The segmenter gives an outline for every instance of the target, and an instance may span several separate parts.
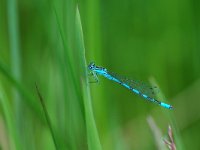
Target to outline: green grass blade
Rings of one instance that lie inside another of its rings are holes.
[[[66,1],[61,3],[52,1],[54,0],[49,0],[50,6],[52,11],[55,16],[55,20],[57,31],[59,36],[58,39],[60,49],[55,50],[56,57],[58,64],[61,79],[62,83],[62,88],[64,96],[64,99],[61,100],[59,105],[62,105],[60,109],[62,110],[60,116],[63,116],[62,123],[60,131],[64,138],[63,141],[63,145],[67,145],[67,147],[70,147],[70,150],[75,150],[82,145],[77,141],[81,139],[80,136],[83,132],[81,131],[85,128],[83,122],[84,110],[83,105],[80,85],[79,78],[79,73],[77,72],[77,68],[76,61],[78,56],[75,52],[73,48],[75,44],[74,35],[75,29],[74,31],[75,25],[74,27],[75,16],[74,1]],[[66,144],[65,138],[69,142]],[[86,140],[82,138],[82,141]]]
[[[8,24],[9,42],[10,48],[11,54],[10,52],[11,58],[11,67],[12,73],[16,80],[19,81],[20,81],[21,76],[20,53],[20,42],[18,20],[18,16],[17,1],[15,0],[8,0],[7,3],[8,20]],[[16,89],[13,89],[13,95],[15,114],[15,118],[16,124],[18,129],[21,129],[22,127],[22,120],[21,120],[23,113],[22,115],[23,106],[20,100],[20,96]],[[22,139],[22,134],[20,134],[20,130],[19,131],[18,133],[19,139]]]
[[[33,111],[41,121],[44,121],[44,119],[42,115],[41,109],[38,104],[35,100],[31,93],[27,90],[26,89],[26,88],[15,79],[7,68],[1,61],[0,64],[0,71],[11,83],[22,95],[23,97],[24,95],[24,99],[21,99],[25,101],[23,102],[26,103]]]
[[[85,110],[85,119],[86,123],[87,133],[88,146],[89,150],[102,150],[99,138],[98,133],[96,126],[92,108],[90,92],[90,90],[87,75],[87,67],[85,55],[85,51],[84,44],[82,28],[80,16],[79,11],[77,6],[76,13],[76,23],[75,27],[76,31],[76,38],[79,54],[78,52],[79,58],[79,60],[78,61],[80,66],[81,80],[83,97]]]
[[[18,22],[18,15],[17,4],[16,0],[9,0],[7,1],[8,11],[8,28],[9,38],[11,54],[11,65],[13,74],[19,81],[21,77],[21,67],[20,60],[21,62],[20,53],[20,45],[19,36],[18,29],[19,31]]]
[[[53,129],[53,126],[52,126],[48,112],[46,108],[46,106],[44,102],[43,98],[37,86],[37,84],[35,85],[37,92],[38,96],[43,109],[44,114],[48,125],[52,136],[52,140],[53,139],[56,150],[60,149],[58,147],[58,143],[56,138],[55,133]]]
[[[52,5],[56,20],[57,27],[60,35],[61,42],[63,47],[63,51],[60,53],[56,52],[59,57],[59,55],[62,57],[60,57],[63,62],[63,63],[58,66],[62,67],[60,69],[63,82],[63,86],[65,99],[63,105],[65,106],[64,113],[65,117],[64,121],[63,121],[65,125],[64,130],[67,134],[67,138],[69,142],[68,144],[70,148],[70,149],[74,150],[77,149],[77,146],[75,137],[74,132],[75,130],[74,119],[76,115],[74,112],[74,111],[76,108],[76,96],[80,96],[80,92],[78,91],[79,87],[78,86],[77,81],[75,78],[74,68],[70,53],[70,51],[72,51],[73,50],[69,48],[69,44],[66,37],[62,23],[63,21],[58,14],[59,9],[56,9],[54,5]],[[74,98],[74,99],[72,98],[73,96]],[[76,93],[75,95],[73,94]]]
[[[17,131],[15,125],[14,118],[12,112],[11,104],[10,104],[8,99],[5,94],[3,88],[1,86],[3,85],[0,85],[0,107],[3,113],[5,120],[5,121],[9,136],[9,143],[10,149],[21,150],[21,145],[20,147],[19,139],[17,137]]]

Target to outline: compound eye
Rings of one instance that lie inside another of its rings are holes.
[[[93,63],[90,63],[89,68],[91,71],[94,67],[95,69],[95,64],[92,62]]]

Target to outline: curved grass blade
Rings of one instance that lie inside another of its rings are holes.
[[[58,144],[56,138],[55,133],[53,129],[53,127],[51,123],[49,115],[45,104],[42,96],[40,92],[36,83],[35,84],[36,89],[40,102],[43,109],[44,114],[48,125],[52,136],[52,140],[53,139],[56,150],[60,149],[58,148]]]
[[[44,121],[44,117],[43,117],[41,109],[38,104],[35,100],[31,93],[27,90],[26,89],[26,88],[15,79],[5,65],[1,61],[0,63],[0,71],[11,83],[24,97],[22,100],[24,100],[24,101],[33,111],[41,121]]]
[[[87,69],[87,65],[85,57],[85,49],[84,45],[82,28],[80,16],[79,11],[77,6],[76,11],[76,37],[78,42],[79,58],[79,62],[81,77],[82,89],[83,97],[85,112],[85,116],[87,135],[88,149],[91,150],[102,150],[98,134],[93,113],[91,101],[90,90],[88,80],[87,74],[88,76]]]
[[[21,146],[17,135],[16,128],[14,120],[14,117],[12,113],[10,112],[12,112],[11,108],[11,104],[10,104],[8,99],[1,86],[2,86],[0,83],[0,107],[3,113],[5,120],[6,126],[7,124],[7,129],[9,136],[9,143],[10,149],[21,150],[22,148],[22,146]]]

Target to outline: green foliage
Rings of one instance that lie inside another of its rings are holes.
[[[153,1],[127,0],[123,1],[71,0],[60,1],[52,0],[31,1],[1,0],[0,5],[0,103],[0,128],[1,132],[0,144],[2,149],[21,150],[49,149],[47,150],[62,149],[72,150],[83,149],[95,150],[106,149],[110,150],[133,149],[156,149],[156,143],[164,143],[161,138],[159,142],[154,139],[157,134],[152,132],[160,131],[163,138],[167,138],[168,125],[171,125],[174,138],[177,149],[200,149],[199,138],[200,121],[199,108],[200,103],[198,99],[200,86],[199,78],[200,74],[199,68],[200,64],[200,46],[199,42],[200,34],[200,24],[199,20],[200,10],[200,4],[198,0]],[[105,67],[109,70],[128,77],[148,82],[149,76],[155,79],[152,84],[156,83],[160,88],[159,100],[172,104],[174,110],[168,110],[147,102],[140,97],[115,83],[99,77],[100,83],[96,84],[89,84],[87,66],[90,61],[94,61],[97,65]],[[146,119],[150,114],[157,125],[156,129],[149,126]],[[39,98],[35,85],[39,86]]]

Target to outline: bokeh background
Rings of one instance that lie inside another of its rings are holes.
[[[200,100],[199,96],[200,86],[200,0],[126,0],[122,1],[110,0],[62,0],[58,1],[54,0],[0,0],[0,145],[2,150],[38,150],[42,149],[93,150],[141,150],[168,149],[162,139],[168,139],[168,126],[171,125],[177,150],[191,149],[200,150]],[[88,84],[87,71],[86,65],[93,60],[97,65],[105,67],[109,70],[133,79],[139,80],[159,87],[158,99],[174,106],[174,110],[168,110],[146,101],[119,85],[102,77],[99,77],[100,82],[96,84]],[[39,91],[43,98],[41,103],[34,84],[37,84]],[[44,101],[45,107],[41,106]]]

